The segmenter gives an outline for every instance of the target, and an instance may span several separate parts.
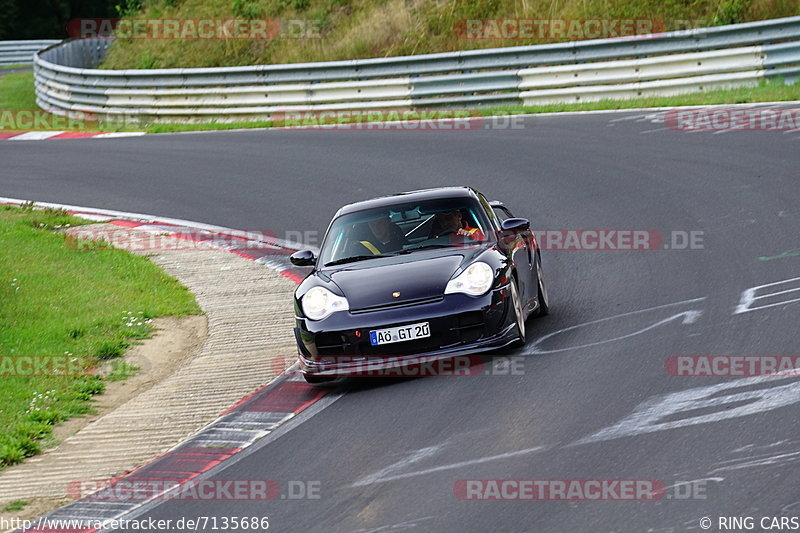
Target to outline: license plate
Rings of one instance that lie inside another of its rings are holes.
[[[422,338],[430,337],[429,322],[424,322],[415,324],[370,331],[370,341],[372,346],[400,342]]]

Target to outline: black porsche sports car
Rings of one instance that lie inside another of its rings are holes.
[[[526,341],[526,318],[548,314],[547,292],[542,275],[540,251],[527,219],[514,217],[501,202],[489,202],[479,191],[468,187],[448,187],[402,193],[346,205],[337,212],[327,230],[318,257],[308,249],[291,255],[293,265],[315,267],[295,291],[296,338],[302,375],[311,383],[320,383],[340,376],[357,375],[365,361],[379,360],[383,367],[402,367],[420,360],[472,354]]]

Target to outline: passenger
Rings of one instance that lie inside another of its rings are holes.
[[[451,242],[463,242],[463,240],[458,240],[459,235],[475,241],[481,241],[485,238],[483,232],[477,228],[471,228],[468,223],[464,220],[461,210],[456,209],[451,211],[437,213],[431,228],[430,238],[438,238],[450,235]]]

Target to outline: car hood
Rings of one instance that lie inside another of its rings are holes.
[[[443,296],[447,283],[466,258],[461,253],[404,262],[390,262],[383,264],[361,265],[326,273],[330,280],[340,288],[348,300],[351,310],[394,304],[421,299]]]

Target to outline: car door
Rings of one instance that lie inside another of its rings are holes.
[[[518,278],[520,284],[519,288],[523,301],[529,309],[535,305],[534,301],[538,294],[538,288],[535,267],[535,238],[531,230],[520,233],[519,242],[513,245],[517,247],[513,253],[513,260],[516,266]],[[494,213],[501,224],[505,220],[511,218],[515,218],[509,208],[500,202],[495,201],[490,203]]]

